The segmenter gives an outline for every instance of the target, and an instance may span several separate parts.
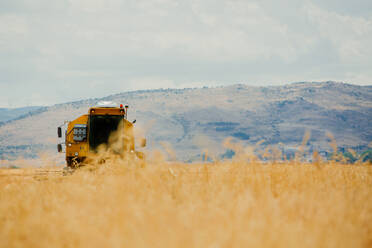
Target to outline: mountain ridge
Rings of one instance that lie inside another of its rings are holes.
[[[27,115],[29,113],[39,109],[43,107],[39,106],[26,106],[28,107],[10,108],[0,108],[0,123],[4,123],[3,124],[13,120],[23,115]]]
[[[372,130],[369,124],[372,120],[372,87],[355,85],[328,81],[326,82],[302,82],[278,86],[251,86],[243,84],[238,84],[220,87],[142,90],[117,93],[105,97],[86,99],[44,107],[41,112],[37,110],[4,124],[0,128],[0,159],[29,153],[22,150],[14,152],[14,147],[21,146],[40,147],[53,149],[58,141],[55,136],[55,128],[63,123],[66,119],[72,120],[82,114],[87,113],[89,107],[106,100],[130,105],[129,114],[129,119],[138,119],[137,125],[148,138],[149,149],[161,147],[161,143],[168,142],[174,149],[178,157],[185,159],[197,156],[202,150],[206,149],[215,154],[225,154],[225,149],[222,145],[224,138],[231,137],[245,145],[253,145],[261,140],[265,140],[264,145],[272,145],[283,144],[286,148],[299,146],[305,133],[308,129],[312,134],[309,141],[309,150],[328,151],[329,147],[328,133],[332,133],[341,148],[345,149],[352,148],[358,150],[365,149],[372,140]]]

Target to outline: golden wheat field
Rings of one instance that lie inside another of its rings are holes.
[[[63,174],[61,167],[36,169],[0,169],[0,247],[372,247],[372,166],[367,164],[350,165],[333,162],[317,162],[313,164],[293,161],[263,163],[254,159],[247,160],[239,157],[233,160],[210,163],[186,164],[155,159],[144,162],[115,158],[109,159],[103,164],[88,165],[70,174]]]

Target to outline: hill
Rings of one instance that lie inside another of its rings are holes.
[[[39,106],[29,106],[31,107],[12,108],[0,108],[0,124],[3,123],[16,119],[28,113],[36,110],[42,108]]]
[[[364,150],[372,140],[372,87],[332,82],[302,82],[282,86],[268,87],[254,87],[241,84],[223,87],[210,88],[166,89],[126,92],[97,99],[90,99],[56,105],[35,110],[26,115],[2,125],[0,129],[0,155],[2,159],[16,157],[20,155],[33,156],[43,150],[54,150],[57,143],[56,128],[66,120],[72,120],[78,116],[87,112],[89,107],[96,105],[100,101],[111,101],[130,105],[129,120],[137,119],[137,127],[146,135],[150,149],[158,148],[167,143],[175,150],[178,158],[186,160],[195,159],[207,148],[210,154],[221,155],[227,150],[221,145],[226,137],[232,137],[245,145],[253,145],[262,140],[262,146],[276,145],[288,154],[293,153],[301,143],[306,130],[312,132],[308,144],[308,149],[321,151],[325,154],[331,150],[327,133],[332,133],[340,149]]]

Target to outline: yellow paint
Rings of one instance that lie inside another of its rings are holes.
[[[87,125],[88,123],[88,115],[83,115],[78,118],[72,121],[68,124],[66,139],[66,157],[75,157],[75,153],[77,152],[78,153],[78,157],[86,157],[88,154],[89,148],[89,144],[87,138],[86,140],[81,142],[77,142],[73,140],[73,129],[76,123],[77,124],[83,124]]]
[[[109,108],[95,107],[90,109],[88,113],[88,114],[93,115],[123,115],[125,114],[125,110],[122,108]]]
[[[72,121],[68,124],[65,143],[66,143],[66,161],[70,157],[78,158],[81,160],[89,156],[90,152],[89,145],[89,117],[93,115],[125,115],[125,109],[121,108],[109,108],[95,107],[89,109],[88,114],[83,115]],[[124,120],[124,131],[128,139],[125,143],[126,145],[124,150],[129,151],[134,151],[135,147],[133,131],[133,124],[125,119]],[[78,142],[73,140],[74,132],[74,126],[77,124],[83,124],[87,125],[87,137],[84,141]]]

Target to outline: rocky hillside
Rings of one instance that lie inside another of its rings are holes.
[[[246,145],[253,145],[263,140],[262,146],[275,145],[287,153],[295,150],[301,143],[306,131],[310,131],[311,135],[307,145],[310,150],[316,149],[325,152],[330,151],[328,132],[332,134],[341,149],[352,148],[358,150],[366,149],[372,138],[372,86],[360,86],[333,82],[311,83],[305,82],[273,87],[254,87],[240,84],[231,86],[213,88],[169,89],[127,92],[96,99],[91,99],[56,105],[38,109],[0,126],[0,158],[4,159],[21,155],[34,156],[41,150],[50,150],[54,152],[57,143],[56,128],[66,120],[71,120],[87,112],[89,107],[95,105],[100,101],[111,101],[130,105],[129,120],[137,120],[136,126],[138,130],[147,137],[149,149],[160,148],[167,143],[175,150],[178,157],[185,160],[197,158],[205,149],[216,155],[224,154],[227,150],[221,145],[228,136]]]

